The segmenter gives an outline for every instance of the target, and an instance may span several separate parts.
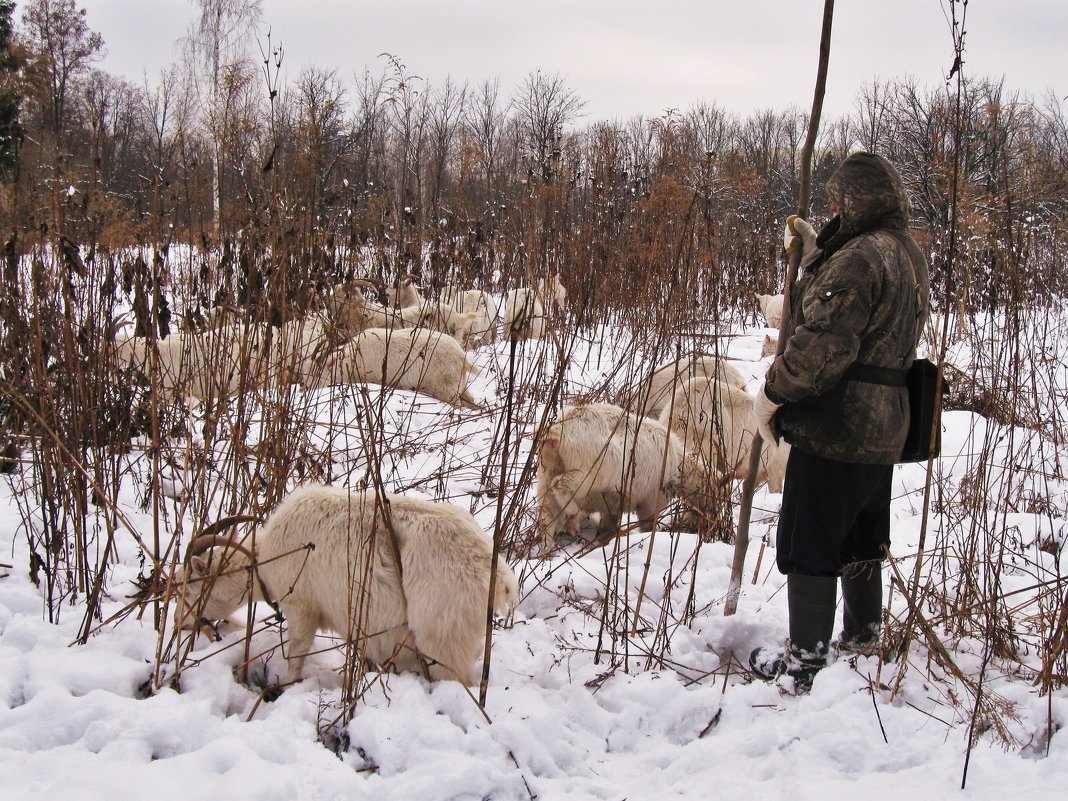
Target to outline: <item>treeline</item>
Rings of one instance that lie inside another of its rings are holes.
[[[14,2],[0,4],[0,219],[9,261],[60,238],[90,252],[117,252],[132,245],[152,247],[164,264],[171,244],[192,243],[210,266],[212,290],[194,285],[191,296],[206,306],[222,300],[300,304],[338,281],[370,271],[388,280],[404,272],[499,286],[515,274],[558,271],[589,289],[591,302],[623,307],[680,272],[703,283],[696,295],[730,301],[779,288],[779,229],[797,201],[798,155],[808,117],[800,108],[734,115],[713,104],[623,121],[591,121],[582,116],[583,102],[558,74],[534,72],[509,96],[493,78],[469,85],[447,80],[435,85],[412,75],[397,57],[386,57],[351,79],[328,67],[307,68],[283,84],[285,38],[255,37],[259,6],[254,0],[201,0],[181,57],[155,80],[138,83],[96,69],[105,44],[73,0],[28,0],[16,20]],[[890,79],[865,86],[848,117],[823,122],[813,175],[818,188],[846,153],[861,148],[883,153],[900,168],[913,195],[913,223],[930,254],[938,290],[973,308],[1061,295],[1067,282],[1062,257],[1068,201],[1068,125],[1059,99],[1022,96],[989,79],[966,80],[959,99],[954,86],[927,88],[914,79]],[[826,199],[816,196],[814,216],[826,215]],[[284,272],[287,289],[272,289]]]

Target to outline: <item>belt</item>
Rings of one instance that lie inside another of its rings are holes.
[[[905,387],[908,369],[894,369],[859,363],[854,363],[843,374],[844,379],[893,387]]]

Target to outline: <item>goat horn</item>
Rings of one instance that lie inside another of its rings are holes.
[[[109,329],[110,336],[114,339],[121,330],[134,322],[131,318],[131,315],[127,313],[119,314],[112,323]]]
[[[200,554],[209,549],[216,546],[223,546],[229,549],[243,554],[251,560],[255,559],[253,553],[246,547],[238,543],[232,541],[232,538],[216,535],[217,536],[197,537],[191,542],[186,556],[187,559]]]
[[[232,541],[232,537],[223,537],[218,533],[224,530],[243,523],[261,523],[263,519],[253,515],[233,515],[221,519],[209,525],[191,541],[188,547],[185,558],[187,562],[192,556],[202,553],[213,546],[221,545],[229,547],[243,553],[252,558],[252,554],[246,547]]]
[[[371,289],[376,292],[377,292],[382,288],[371,279],[361,278],[351,280],[348,285],[359,288],[359,287],[363,287]]]

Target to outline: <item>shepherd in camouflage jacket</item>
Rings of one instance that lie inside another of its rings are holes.
[[[783,405],[774,419],[783,438],[800,449],[826,458],[855,463],[893,464],[900,454],[908,428],[907,392],[904,388],[843,379],[848,368],[855,363],[902,370],[911,366],[929,309],[928,269],[925,257],[907,231],[909,203],[898,173],[884,158],[868,153],[856,153],[844,161],[826,188],[841,210],[820,233],[815,243],[822,251],[813,256],[791,291],[791,312],[786,350],[770,367],[765,382],[765,393],[772,401]]]
[[[908,398],[902,372],[911,365],[929,311],[929,283],[926,259],[907,231],[909,204],[899,174],[885,159],[870,153],[855,153],[843,162],[826,187],[837,215],[817,234],[804,220],[794,223],[803,244],[802,275],[790,291],[791,310],[785,350],[772,364],[754,404],[754,418],[764,437],[780,433],[793,447],[788,461],[776,538],[776,565],[787,577],[790,639],[788,649],[758,648],[749,657],[753,673],[768,680],[787,674],[803,692],[826,661],[833,629],[838,578],[842,581],[843,627],[838,649],[867,654],[878,649],[882,615],[881,559],[890,542],[891,478],[908,430]]]

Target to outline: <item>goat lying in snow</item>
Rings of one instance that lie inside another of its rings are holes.
[[[254,551],[218,536],[199,537],[191,543],[178,587],[175,625],[225,618],[248,601],[250,569],[255,600],[277,603],[288,622],[287,682],[299,681],[317,629],[331,630],[354,642],[359,652],[381,668],[391,664],[402,670],[418,670],[420,655],[432,661],[429,672],[433,679],[453,678],[471,686],[479,681],[474,666],[483,649],[493,543],[470,514],[454,505],[387,494],[388,516],[375,492],[354,492],[345,488],[310,485],[293,490],[282,502],[256,536]],[[518,580],[503,558],[498,558],[492,608],[506,615],[518,601]]]
[[[421,392],[448,403],[476,408],[477,404],[468,389],[468,375],[478,371],[457,342],[447,335],[426,329],[389,329],[377,328],[363,331],[327,358],[321,374],[310,379],[309,386],[314,388],[340,383],[375,383],[396,388]]]
[[[780,327],[784,301],[784,297],[782,294],[772,295],[757,294],[756,298],[769,327],[777,329]]]
[[[156,342],[157,356],[155,361],[160,387],[165,397],[174,400],[187,396],[203,401],[224,397],[235,392],[264,386],[275,380],[283,384],[303,382],[322,365],[324,358],[346,338],[321,315],[311,314],[307,318],[291,320],[278,327],[261,324],[229,324],[196,332],[180,330]],[[147,375],[150,369],[149,340],[141,337],[129,337],[120,331],[115,340],[116,359],[135,366]]]
[[[716,378],[738,388],[744,388],[746,380],[743,374],[726,359],[710,354],[691,354],[658,366],[652,373],[643,396],[639,394],[640,406],[640,414],[658,419],[661,412],[669,403],[675,389],[687,380],[697,377]]]
[[[381,311],[381,316],[365,327],[397,327],[397,323],[389,322],[387,315],[394,315],[400,318],[400,327],[425,327],[451,336],[465,348],[469,345],[480,322],[479,314],[455,307],[447,301],[425,298],[416,282],[416,276],[408,274],[401,278],[397,285],[386,290],[390,305]],[[362,313],[366,319],[370,316],[366,303]]]
[[[378,302],[365,296],[363,289],[378,292],[375,283],[367,279],[355,279],[335,289],[325,303],[326,315],[332,325],[348,336],[353,336],[365,330],[373,328],[412,328],[422,325],[425,313],[420,306],[398,309]]]
[[[742,479],[748,471],[750,449],[754,431],[750,420],[754,397],[744,390],[713,378],[695,378],[683,382],[676,390],[673,402],[662,410],[658,422],[671,428],[682,440],[688,453],[701,456],[706,462],[717,465],[724,475]],[[772,492],[781,492],[790,445],[781,441],[777,444],[764,442],[756,484],[767,483]]]
[[[155,365],[161,391],[168,400],[178,400],[187,396],[203,401],[225,397],[242,389],[250,389],[264,383],[266,368],[264,354],[268,333],[267,325],[260,324],[229,324],[197,333],[179,330],[162,339],[153,342],[143,337],[131,337],[120,331],[115,336],[115,358],[137,368],[149,377],[151,364]],[[154,361],[148,351],[153,345],[157,351]]]
[[[453,338],[464,347],[469,346],[473,341],[474,334],[480,323],[480,314],[473,312],[458,311],[451,304],[441,301],[428,300],[423,302],[422,306],[402,309],[402,313],[410,312],[416,308],[420,310],[422,317],[422,325],[432,330],[447,334]]]
[[[538,516],[545,549],[552,548],[559,531],[577,535],[582,521],[588,513],[599,512],[598,536],[604,537],[618,530],[621,512],[636,512],[643,530],[648,530],[668,499],[685,494],[702,497],[719,478],[686,455],[682,441],[664,425],[648,418],[640,418],[615,405],[595,403],[564,408],[555,423],[546,430],[539,444],[537,478]]]

